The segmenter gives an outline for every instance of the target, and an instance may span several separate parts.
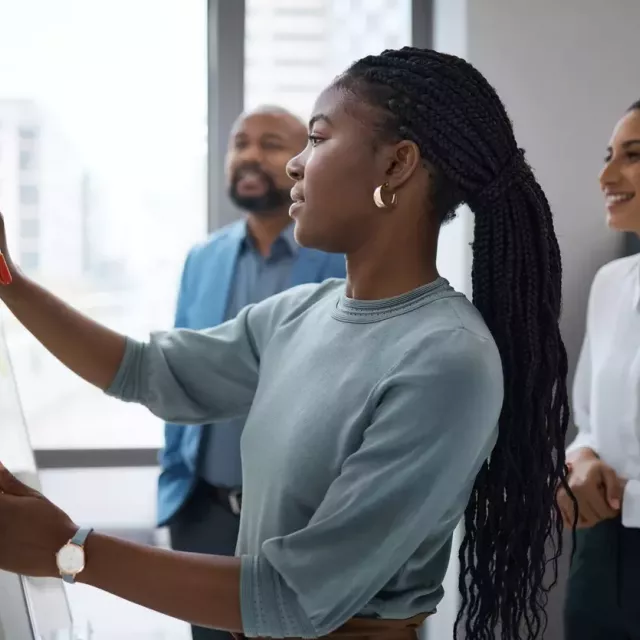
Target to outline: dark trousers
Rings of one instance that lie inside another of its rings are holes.
[[[169,523],[172,548],[179,551],[231,556],[235,554],[239,525],[239,517],[233,514],[229,506],[220,502],[204,483],[200,483],[187,502]],[[192,626],[192,640],[233,640],[232,635],[224,631]]]
[[[623,528],[619,519],[602,521],[593,528],[577,531],[577,545],[570,571],[565,608],[565,640],[640,640],[640,529]]]

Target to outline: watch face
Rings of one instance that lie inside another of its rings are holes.
[[[57,563],[59,571],[64,574],[71,574],[75,575],[84,569],[84,564],[85,560],[84,551],[81,547],[73,544],[67,544],[57,553]]]

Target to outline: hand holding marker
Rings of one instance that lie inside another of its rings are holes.
[[[10,285],[12,282],[12,276],[5,258],[1,251],[0,254],[0,285]]]

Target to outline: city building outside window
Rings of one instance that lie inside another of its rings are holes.
[[[105,3],[94,0],[0,0],[0,185],[0,203],[15,256],[30,275],[91,316],[117,330],[143,339],[151,330],[171,327],[179,278],[188,247],[206,235],[207,2],[176,0],[114,0]],[[50,356],[16,321],[3,312],[7,336],[34,448],[43,449],[161,447],[163,424],[143,409],[110,399],[77,378]]]

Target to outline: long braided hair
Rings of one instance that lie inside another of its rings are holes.
[[[433,177],[432,206],[442,222],[452,217],[458,205],[465,201],[475,213],[472,274],[473,300],[497,342],[503,364],[505,392],[496,447],[477,477],[464,519],[465,535],[459,552],[461,605],[455,628],[455,638],[462,628],[470,640],[535,638],[544,632],[547,621],[545,611],[548,591],[557,579],[557,560],[562,550],[562,520],[555,498],[558,485],[566,486],[564,444],[569,415],[566,381],[568,361],[558,325],[561,306],[561,260],[549,204],[517,144],[505,109],[494,89],[472,65],[457,57],[432,51],[407,47],[358,60],[335,82],[378,111],[377,135],[389,140],[409,139],[417,145]],[[551,581],[544,575],[550,561],[553,569]]]

